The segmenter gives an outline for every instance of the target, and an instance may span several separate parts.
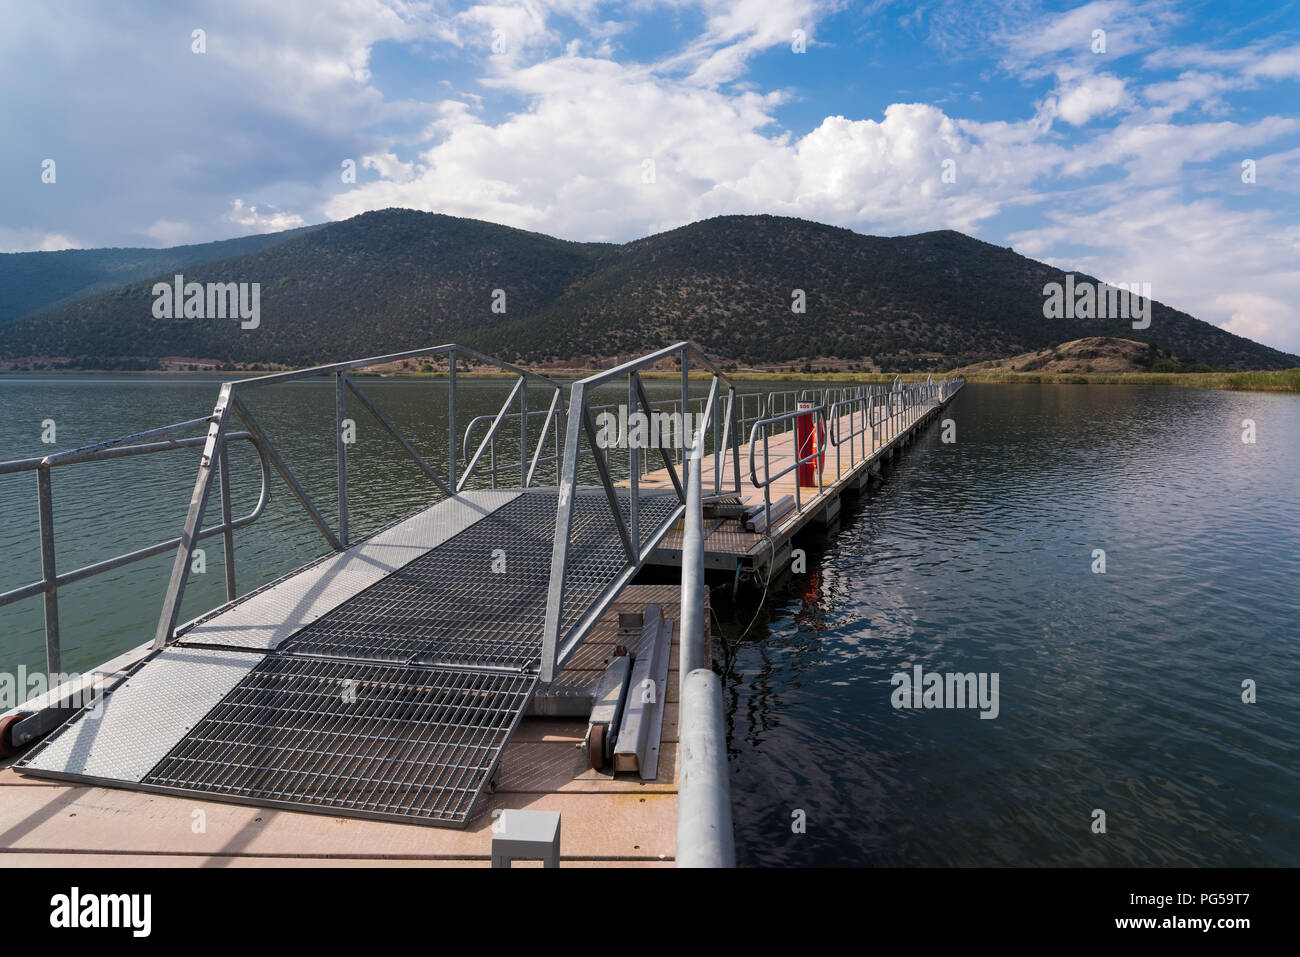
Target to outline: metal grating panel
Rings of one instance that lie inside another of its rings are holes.
[[[539,662],[558,494],[551,489],[471,494],[497,498],[461,512],[452,523],[444,502],[372,538],[366,545],[316,564],[190,630],[183,638],[234,647],[174,646],[148,659],[108,698],[103,719],[83,711],[23,763],[23,771],[178,794],[215,797],[261,805],[457,826],[467,823],[538,683],[526,670]],[[563,624],[567,632],[629,568],[603,489],[575,491]],[[642,496],[640,509],[643,546],[680,506],[672,492]],[[629,492],[619,493],[626,521]]]
[[[83,709],[18,764],[24,770],[137,782],[214,706],[251,671],[262,655],[211,650],[169,648],[145,660],[123,683],[112,690],[96,708]]]
[[[570,549],[566,571],[564,597],[560,619],[560,634],[562,638],[588,612],[604,590],[629,566],[607,498],[601,489],[579,491],[575,496],[572,519]],[[660,526],[670,518],[682,502],[674,492],[657,493],[641,490],[638,500],[639,547],[644,549]],[[617,493],[625,529],[631,529],[630,511],[631,492],[618,488]]]
[[[286,653],[391,662],[527,668],[539,662],[550,571],[557,493],[552,490],[529,491],[298,632],[280,647]],[[572,536],[566,582],[564,627],[574,624],[628,565],[603,490],[582,489],[575,493]],[[679,500],[671,494],[644,496],[639,507],[643,539],[676,508]]]
[[[187,643],[272,650],[288,637],[394,572],[464,531],[521,495],[520,489],[472,491],[439,502],[357,544],[247,598],[223,612],[188,629],[179,640]]]
[[[421,668],[269,655],[145,777],[142,784],[178,791],[227,796],[256,803],[458,825],[465,825],[536,685],[535,676],[437,668]]]

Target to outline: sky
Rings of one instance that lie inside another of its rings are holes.
[[[1087,4],[950,0],[920,3],[777,0],[622,2],[551,0],[470,4],[392,0],[235,0],[119,3],[0,0],[0,252],[195,243],[346,218],[368,210],[399,206],[477,218],[574,240],[625,241],[720,214],[769,213],[819,221],[878,236],[950,228],[1110,282],[1150,283],[1153,298],[1268,345],[1300,353],[1300,3],[1097,0]]]

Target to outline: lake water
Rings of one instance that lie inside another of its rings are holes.
[[[809,570],[774,582],[761,602],[717,582],[714,600],[727,699],[738,850],[742,864],[1027,865],[1300,864],[1300,688],[1297,683],[1300,546],[1300,398],[1152,387],[971,385],[951,407],[957,442],[943,444],[937,426],[928,430],[859,502],[847,498],[839,529],[804,540]],[[217,380],[74,376],[0,376],[0,459],[44,454],[207,413],[216,397]],[[192,452],[180,451],[111,463],[67,467],[53,474],[60,571],[179,534],[197,462]],[[62,590],[64,669],[87,669],[151,637],[170,560],[162,556]],[[258,399],[253,409],[331,522],[333,517],[332,387],[302,382]],[[351,461],[353,537],[426,501],[428,480],[358,412],[360,436]],[[325,542],[278,480],[267,514],[236,537],[240,593],[320,555]],[[893,675],[918,665],[928,672],[998,674],[998,717],[984,721],[976,710],[893,708]],[[0,592],[40,578],[35,479],[0,475]],[[445,460],[445,381],[361,380],[365,387],[436,467]],[[41,602],[0,608],[0,670],[44,667]],[[223,600],[221,545],[206,541],[207,572],[191,579],[182,621]],[[493,413],[505,395],[502,382],[462,382],[462,416]],[[242,449],[233,456],[236,515],[247,511],[258,493],[255,457]],[[56,444],[40,442],[45,419],[56,422]],[[1242,442],[1242,419],[1255,422],[1256,442]],[[1241,701],[1246,680],[1256,683],[1257,703]],[[1092,833],[1097,809],[1105,812],[1106,834]],[[654,383],[654,398],[675,394],[672,383]],[[1095,573],[1097,548],[1105,551],[1105,573]]]
[[[873,494],[845,510],[839,531],[809,545],[809,571],[777,587],[731,660],[726,681],[739,858],[745,864],[1000,865],[1300,865],[1300,397],[1152,387],[970,385],[950,407],[958,441],[947,446],[934,426],[905,453]],[[972,710],[894,709],[891,678],[920,664],[927,672],[999,673],[1000,714],[991,721]],[[724,633],[743,633],[753,609],[718,607]],[[1256,442],[1242,443],[1242,419],[1254,419]],[[1256,682],[1257,704],[1242,703],[1244,680]],[[1093,573],[1095,548],[1105,550],[1105,574]],[[1105,812],[1106,834],[1091,831],[1097,809]]]

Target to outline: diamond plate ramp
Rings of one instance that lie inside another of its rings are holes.
[[[172,648],[158,652],[144,661],[98,705],[81,710],[18,763],[19,770],[60,776],[127,783],[138,782],[256,666],[261,655],[204,649]]]

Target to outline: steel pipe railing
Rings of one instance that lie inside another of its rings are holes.
[[[638,455],[628,454],[628,513],[626,521],[616,488],[608,449],[601,447],[588,401],[593,391],[609,383],[626,381],[630,416],[635,409],[653,409],[640,375],[668,359],[680,361],[682,389],[680,408],[688,411],[691,402],[688,391],[691,361],[712,374],[701,420],[719,437],[713,447],[713,491],[741,491],[735,386],[716,364],[690,342],[681,342],[573,383],[570,394],[544,630],[540,679],[549,684],[576,649],[580,639],[609,598],[630,581],[669,529],[680,519],[685,507],[686,492],[683,482],[693,468],[698,469],[707,456],[692,464],[685,456],[678,464],[662,441],[656,446],[641,451],[658,454],[680,502],[677,507],[650,529],[641,528],[641,466]],[[611,582],[593,604],[585,617],[561,631],[570,536],[573,520],[573,502],[578,486],[578,464],[584,437],[591,452],[627,562],[626,569]],[[733,481],[724,485],[721,478],[730,452]],[[678,419],[677,440],[685,445],[684,416]],[[727,391],[725,407],[720,399],[723,385]]]
[[[735,854],[721,680],[712,669],[706,614],[708,590],[705,578],[699,462],[703,459],[704,428],[694,434],[690,456],[693,466],[688,471],[682,554],[679,681],[679,699],[681,707],[676,858],[678,867],[735,867]]]
[[[771,530],[771,483],[810,462],[817,462],[818,495],[823,491],[821,463],[817,461],[824,452],[821,441],[814,441],[812,450],[805,455],[801,455],[795,438],[796,445],[792,463],[774,475],[771,471],[769,436],[766,428],[770,425],[779,425],[803,416],[812,416],[815,435],[822,436],[826,434],[825,408],[819,406],[809,410],[796,410],[762,419],[755,423],[749,436],[749,471],[751,483],[757,488],[763,488],[765,529]],[[762,443],[764,468],[764,478],[759,480],[756,470],[755,458],[760,439]],[[800,483],[796,477],[795,488],[796,511],[801,512],[803,508]],[[776,434],[783,434],[795,426],[779,429]]]
[[[223,383],[211,417],[201,463],[154,638],[154,647],[163,647],[175,637],[178,616],[189,575],[190,562],[211,489],[214,462],[223,455],[233,412],[255,438],[295,497],[334,550],[341,551],[349,546],[346,446],[343,437],[347,392],[355,396],[378,420],[445,496],[451,497],[464,488],[517,396],[523,413],[527,411],[527,384],[531,382],[554,391],[549,415],[554,415],[562,387],[558,382],[456,343],[446,344]],[[339,519],[337,531],[330,526],[276,448],[270,436],[255,419],[243,399],[248,392],[304,378],[335,378],[335,446]],[[446,482],[432,470],[405,437],[347,373],[404,359],[446,355],[448,372],[448,470]],[[518,377],[508,399],[461,477],[457,468],[457,383],[458,359],[494,367]],[[527,416],[521,416],[521,448],[528,448]],[[526,468],[521,464],[521,480],[527,481]]]
[[[44,596],[44,620],[47,674],[53,683],[62,670],[61,653],[62,639],[59,612],[59,588],[178,548],[184,539],[178,537],[108,558],[61,574],[57,570],[54,531],[54,512],[51,473],[57,467],[110,460],[179,449],[193,449],[207,444],[203,437],[169,438],[160,442],[142,442],[211,423],[206,417],[128,435],[100,443],[39,458],[29,458],[0,463],[0,475],[33,471],[37,472],[42,580],[0,593],[0,607],[40,594]],[[219,525],[194,530],[194,542],[221,534],[224,546],[227,599],[233,599],[236,588],[233,532],[256,522],[264,512],[271,495],[270,464],[266,448],[249,431],[227,433],[226,442],[249,441],[259,456],[262,482],[257,502],[247,515],[233,519],[231,512],[228,459],[223,448],[219,463],[222,515]]]

